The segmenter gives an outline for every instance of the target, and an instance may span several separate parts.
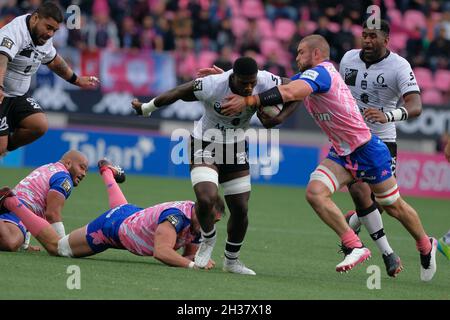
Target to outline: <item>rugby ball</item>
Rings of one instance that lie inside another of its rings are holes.
[[[283,105],[281,104],[277,104],[279,105],[267,106],[262,107],[262,112],[271,118],[277,117],[280,112],[281,112]]]

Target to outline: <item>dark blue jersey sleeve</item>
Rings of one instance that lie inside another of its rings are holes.
[[[50,190],[55,190],[63,194],[66,199],[70,196],[73,186],[73,182],[71,177],[69,173],[61,171],[56,173],[49,179]]]
[[[164,222],[164,221],[168,221],[173,225],[176,230],[177,233],[181,232],[182,230],[190,224],[190,220],[184,215],[182,211],[176,208],[171,208],[164,210],[160,215],[160,216],[158,220],[158,224],[160,224]]]
[[[295,80],[300,79],[306,81],[312,88],[314,93],[326,93],[330,89],[331,85],[331,77],[328,71],[322,66],[317,66],[307,70],[302,73],[299,73],[293,76],[290,80]]]

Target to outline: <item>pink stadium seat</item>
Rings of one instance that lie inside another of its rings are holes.
[[[399,52],[403,50],[406,46],[406,45],[408,38],[408,34],[403,32],[395,32],[390,34],[389,47],[392,51],[397,52]]]
[[[385,4],[386,8],[391,9],[395,9],[396,5],[395,0],[385,0]]]
[[[389,9],[387,12],[387,16],[389,17],[391,24],[391,25],[396,26],[401,26],[403,21],[403,19],[401,11],[396,9]]]
[[[426,29],[427,25],[426,17],[425,16],[421,11],[415,10],[408,10],[404,12],[403,23],[404,27],[408,30],[415,30],[416,26],[418,26],[422,29]]]
[[[305,24],[306,32],[307,34],[311,34],[317,29],[318,25],[316,22],[312,21],[306,21]]]
[[[448,70],[437,70],[434,76],[434,83],[435,87],[443,92],[450,92],[450,71]]]
[[[354,24],[353,26],[352,24],[351,30],[354,36],[358,38],[358,39],[361,38],[363,29],[362,26]]]
[[[239,0],[227,0],[227,3],[231,9],[232,15],[233,17],[237,17],[241,15],[240,5]]]
[[[261,42],[260,46],[261,50],[261,53],[266,57],[270,56],[270,54],[274,51],[280,51],[280,49],[281,47],[279,42],[275,39],[263,39]]]
[[[333,22],[329,22],[327,28],[328,26],[328,30],[334,33],[336,33],[340,31],[340,25],[337,23]]]
[[[292,38],[295,33],[297,28],[295,23],[291,20],[287,19],[277,19],[274,24],[275,32],[275,37],[280,40],[284,41],[288,41]]]
[[[274,35],[273,26],[269,19],[263,18],[257,20],[258,29],[259,29],[261,34],[263,38],[272,38]]]
[[[424,90],[421,94],[422,102],[425,104],[438,105],[442,105],[446,102],[443,96],[439,90],[433,89],[427,89],[429,90]]]
[[[430,70],[426,68],[419,67],[417,67],[413,69],[418,84],[421,89],[429,89],[433,88],[433,79],[431,70]]]
[[[261,18],[265,16],[265,11],[263,6],[262,1],[256,0],[242,0],[241,4],[242,14],[246,17],[252,19]]]
[[[199,68],[204,68],[211,67],[216,59],[217,59],[218,55],[217,53],[213,51],[209,51],[205,50],[206,51],[201,51],[199,55],[198,56],[198,61],[197,63]]]
[[[244,18],[240,17],[233,17],[231,20],[231,28],[234,35],[238,38],[242,37],[242,36],[246,31],[248,28],[248,20]]]

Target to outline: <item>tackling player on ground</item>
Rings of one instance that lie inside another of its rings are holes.
[[[152,256],[164,263],[172,266],[190,268],[198,268],[192,260],[198,247],[196,242],[200,237],[200,228],[196,216],[196,204],[191,201],[178,201],[162,203],[146,208],[141,208],[128,203],[117,182],[122,183],[125,179],[125,175],[122,169],[112,165],[108,160],[100,160],[98,164],[100,173],[107,189],[110,209],[88,224],[61,238],[50,225],[47,221],[33,214],[27,207],[22,205],[19,198],[7,187],[0,190],[0,205],[17,214],[31,233],[45,248],[52,255],[68,257],[83,257],[93,255],[104,251],[109,248],[124,249],[134,254],[144,256]],[[219,196],[213,208],[216,222],[221,218],[224,212],[224,203]],[[203,268],[210,269],[214,267],[214,261],[210,260]],[[176,250],[183,247],[185,252],[181,256]]]
[[[65,202],[71,194],[73,187],[78,186],[85,176],[88,168],[88,160],[83,154],[74,150],[65,153],[58,162],[47,164],[36,169],[18,183],[14,191],[21,203],[38,216],[44,219],[50,223],[60,238],[65,236],[65,228],[63,224],[62,213]],[[20,247],[27,248],[30,240],[29,234],[22,222],[14,213],[3,209],[0,212],[0,250],[5,251],[17,251]]]
[[[52,43],[52,38],[59,28],[59,24],[63,22],[63,15],[58,5],[48,1],[37,8],[35,12],[17,17],[0,29],[0,157],[5,155],[7,151],[11,151],[34,141],[44,135],[48,128],[47,119],[41,107],[28,93],[32,76],[36,73],[41,63],[45,65],[59,76],[73,84],[83,88],[95,88],[99,82],[97,78],[92,76],[78,77],[67,64],[62,57],[58,55]]]
[[[205,113],[195,125],[191,138],[191,179],[198,203],[198,216],[202,231],[202,241],[195,258],[196,265],[205,266],[211,256],[216,240],[216,232],[212,208],[218,197],[218,186],[222,186],[226,202],[230,212],[227,228],[228,236],[225,249],[224,271],[242,274],[255,275],[254,271],[244,265],[239,259],[240,250],[245,237],[248,225],[248,203],[251,189],[251,185],[245,131],[249,126],[250,120],[257,110],[256,108],[248,108],[242,112],[233,116],[223,115],[222,106],[225,97],[232,93],[248,96],[259,93],[282,83],[281,78],[266,71],[259,71],[256,63],[251,57],[241,57],[234,62],[233,69],[221,74],[204,77],[181,85],[156,97],[149,102],[144,104],[135,99],[132,103],[133,108],[141,115],[148,116],[153,112],[180,99],[186,101],[201,101],[205,108]],[[294,111],[296,107],[295,103],[285,106],[278,117],[281,121]],[[258,116],[267,127],[273,126],[274,123],[265,118],[258,111]]]
[[[337,233],[343,243],[349,250],[343,261],[336,266],[336,271],[346,271],[370,257],[370,251],[364,247],[356,234],[348,225],[341,211],[331,199],[332,194],[355,179],[359,179],[368,183],[377,201],[391,215],[399,220],[414,238],[420,254],[421,276],[422,281],[430,281],[436,272],[436,254],[437,240],[426,235],[417,212],[401,198],[395,177],[392,174],[390,153],[385,144],[375,135],[370,132],[349,89],[340,75],[329,60],[330,49],[326,40],[320,35],[312,35],[304,38],[298,45],[296,60],[300,71],[295,80],[286,85],[281,85],[262,93],[248,97],[233,95],[227,98],[227,102],[223,106],[223,114],[232,115],[244,111],[248,106],[275,105],[283,102],[304,100],[306,108],[331,141],[332,146],[328,155],[311,175],[306,192],[307,200],[322,220]]]

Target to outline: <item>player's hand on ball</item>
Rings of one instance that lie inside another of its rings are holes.
[[[142,104],[144,103],[140,102],[136,97],[135,99],[133,99],[131,103],[132,107],[138,115],[143,115],[142,110]]]
[[[384,113],[381,111],[377,109],[373,108],[367,108],[363,113],[364,119],[369,122],[376,123],[374,122],[383,123],[387,123],[387,119]]]

